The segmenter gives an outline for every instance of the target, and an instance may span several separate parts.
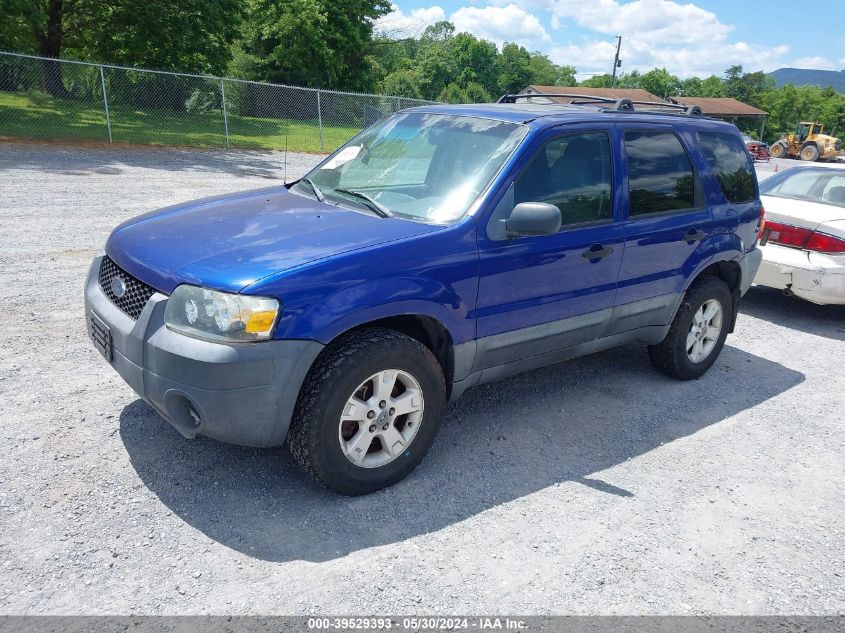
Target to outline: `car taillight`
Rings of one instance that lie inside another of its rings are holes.
[[[825,234],[815,232],[809,239],[805,248],[812,251],[824,253],[845,253],[845,240]]]
[[[766,225],[767,233],[767,242],[823,253],[845,253],[845,240],[829,235],[804,228],[776,222],[768,221]]]
[[[760,216],[759,221],[758,228],[759,226],[758,235],[758,240],[762,239],[763,232],[766,223],[765,218],[765,208],[761,206]]]

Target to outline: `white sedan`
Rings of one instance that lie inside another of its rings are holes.
[[[764,258],[753,283],[782,290],[787,293],[817,304],[845,304],[845,170],[840,166],[815,164],[811,166],[800,166],[775,174],[760,183],[761,198],[765,209],[765,221],[760,240]]]

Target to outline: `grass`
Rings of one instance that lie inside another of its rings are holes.
[[[105,112],[101,106],[67,99],[56,99],[40,92],[21,94],[0,91],[0,136],[40,139],[63,139],[108,141]],[[115,104],[109,108],[113,142],[120,143],[165,146],[188,146],[212,148],[225,147],[224,123],[221,112],[192,113],[153,109],[139,109]],[[315,153],[332,151],[344,143],[362,128],[353,126],[323,125],[322,147],[317,121],[297,121],[282,119],[239,116],[230,114],[228,118],[229,142],[231,147],[280,150],[287,146],[288,150]]]

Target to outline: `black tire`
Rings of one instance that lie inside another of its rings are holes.
[[[661,343],[648,347],[650,360],[655,367],[664,374],[683,380],[689,380],[699,378],[712,366],[722,349],[733,317],[733,302],[731,292],[723,280],[714,277],[704,276],[695,281],[688,290],[665,338]],[[693,362],[687,353],[686,342],[695,314],[704,303],[716,299],[722,308],[722,322],[720,334],[709,354],[700,362]]]
[[[813,143],[808,143],[801,149],[800,156],[801,160],[811,162],[816,161],[819,157],[820,153],[818,147]]]
[[[326,348],[317,359],[307,375],[298,399],[288,436],[288,446],[296,462],[316,480],[337,493],[350,496],[367,494],[394,484],[408,475],[422,460],[432,445],[440,424],[446,391],[442,369],[431,351],[416,340],[390,329],[374,328],[356,331],[340,337]],[[424,410],[416,433],[402,454],[383,466],[367,468],[353,464],[342,451],[338,435],[341,415],[348,399],[367,378],[385,369],[397,369],[408,373],[418,382],[423,394]]]
[[[775,158],[783,158],[787,156],[787,150],[785,144],[781,143],[775,143],[771,148],[770,155]]]

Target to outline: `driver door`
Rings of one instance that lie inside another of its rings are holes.
[[[568,124],[566,131],[552,130],[536,141],[512,179],[503,198],[498,204],[489,221],[486,233],[479,232],[480,276],[477,309],[477,330],[478,342],[475,370],[493,367],[600,338],[608,324],[615,299],[617,280],[625,244],[621,201],[615,168],[619,160],[614,126],[574,128]],[[552,235],[508,237],[502,226],[516,204],[529,201],[553,204],[561,210],[562,220],[560,231]]]

